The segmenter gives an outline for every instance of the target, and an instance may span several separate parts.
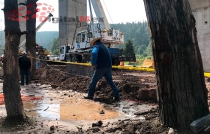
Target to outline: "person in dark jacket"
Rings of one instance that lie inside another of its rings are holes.
[[[92,56],[91,61],[92,67],[96,68],[95,69],[94,73],[89,86],[88,91],[88,95],[83,97],[86,99],[93,99],[94,97],[95,88],[98,81],[103,77],[105,77],[105,78],[112,89],[114,94],[114,99],[115,101],[119,101],[119,93],[118,89],[113,81],[112,76],[112,64],[111,55],[107,47],[101,42],[100,38],[97,38],[91,41],[91,46],[93,46],[92,52]]]
[[[19,62],[19,63],[21,78],[21,85],[24,85],[24,76],[26,76],[26,85],[30,84],[29,83],[29,70],[31,66],[31,64],[30,57],[29,59],[24,51],[21,57],[20,55]]]

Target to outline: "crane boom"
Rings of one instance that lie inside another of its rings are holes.
[[[103,8],[100,0],[88,0],[91,20],[89,25],[87,26],[87,30],[79,31],[77,32],[76,37],[72,46],[65,45],[61,46],[60,51],[60,60],[68,61],[72,62],[87,62],[91,61],[91,54],[93,46],[92,47],[91,41],[95,39],[96,38],[100,38],[103,44],[107,46],[111,55],[112,63],[114,65],[119,65],[121,60],[122,61],[135,61],[135,55],[128,57],[123,56],[122,53],[123,49],[115,48],[115,45],[119,45],[124,44],[124,34],[119,30],[113,29],[115,28],[110,28],[108,21]],[[91,5],[92,5],[96,16],[98,21],[97,27],[94,26],[96,26],[96,22],[94,23],[95,19],[93,18],[93,14]]]
[[[95,23],[92,21],[95,20],[91,17],[93,17],[91,6],[90,7],[91,18],[90,27],[92,31],[93,38],[97,37],[101,37],[103,43],[111,45],[111,47],[114,47],[114,45],[119,44],[119,45],[124,43],[124,36],[122,32],[119,31],[121,30],[116,30],[112,28],[110,28],[110,26],[108,22],[107,18],[102,5],[100,0],[89,0],[89,5],[93,4],[92,5],[94,9],[95,13],[95,14],[98,20],[97,28],[95,31]]]
[[[103,8],[100,0],[91,0],[93,6],[96,16],[99,20],[99,22],[101,29],[110,29],[110,25],[109,24]],[[103,19],[103,21],[100,21],[100,19]]]
[[[36,31],[37,32],[41,27],[49,18],[53,16],[50,12],[49,15],[37,26]]]
[[[36,32],[40,29],[43,24],[51,17],[53,16],[50,12],[49,14],[36,28]],[[24,46],[26,42],[26,38],[20,43],[19,48],[20,48]]]

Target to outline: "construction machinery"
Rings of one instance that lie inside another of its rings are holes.
[[[79,62],[89,62],[91,58],[92,47],[94,47],[90,45],[90,43],[94,38],[101,38],[101,41],[107,46],[110,51],[113,65],[120,65],[121,60],[122,61],[136,61],[135,55],[129,56],[131,57],[126,57],[122,56],[122,54],[123,50],[118,48],[114,48],[115,45],[119,45],[124,44],[124,34],[118,30],[111,28],[110,27],[101,3],[100,0],[89,0],[90,18],[91,16],[90,24],[87,25],[87,30],[77,32],[75,36],[74,43],[69,45],[65,45],[61,46],[60,51],[60,55],[59,59],[62,61]],[[93,15],[91,5],[93,6],[97,19],[97,25],[94,21]]]
[[[48,59],[48,55],[52,54],[46,50],[48,49],[44,48],[42,48],[44,47],[37,44],[36,47],[36,54],[38,58],[43,59]],[[26,45],[25,47],[26,39],[26,38],[20,43],[19,47],[19,51],[20,55],[21,53],[26,51]],[[42,27],[45,22],[53,16],[50,12],[49,14],[36,28],[36,32]]]
[[[48,52],[47,49],[42,46],[41,46],[37,44],[36,47],[36,57],[38,57],[40,59],[49,60],[49,55],[51,55],[51,52]]]

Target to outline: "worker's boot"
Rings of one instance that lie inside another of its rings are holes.
[[[120,101],[120,97],[114,97],[114,101]]]
[[[84,99],[88,99],[92,100],[94,98],[89,96],[84,96]]]

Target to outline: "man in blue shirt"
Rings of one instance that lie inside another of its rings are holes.
[[[92,52],[92,56],[91,63],[92,65],[95,69],[94,73],[89,86],[88,91],[88,95],[83,97],[86,99],[93,99],[96,85],[99,80],[103,77],[105,77],[105,78],[109,84],[113,91],[114,95],[114,99],[115,101],[119,101],[119,93],[118,89],[114,83],[112,77],[112,62],[111,55],[107,47],[101,42],[100,38],[97,38],[91,41],[91,46],[93,46]]]

